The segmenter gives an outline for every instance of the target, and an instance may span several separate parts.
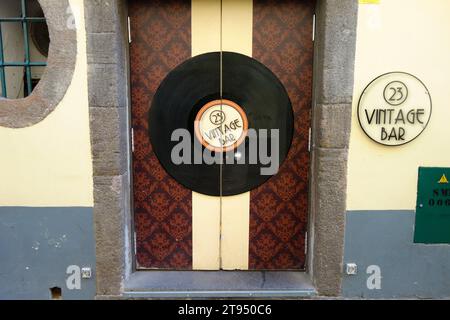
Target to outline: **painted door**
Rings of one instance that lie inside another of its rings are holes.
[[[136,260],[138,269],[209,270],[303,270],[305,266],[305,245],[308,207],[309,137],[312,84],[313,46],[312,36],[314,7],[314,0],[295,1],[291,0],[194,0],[190,1],[160,0],[129,0],[131,42],[130,46],[132,122],[134,146],[133,157],[134,221],[136,236]],[[164,170],[153,152],[148,133],[148,113],[152,98],[161,82],[170,71],[185,60],[197,55],[222,50],[245,54],[261,62],[275,73],[286,89],[293,107],[295,127],[291,148],[277,175],[258,188],[244,194],[227,197],[212,197],[193,192],[177,182]]]

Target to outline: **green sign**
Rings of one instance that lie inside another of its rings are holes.
[[[447,244],[450,243],[450,168],[430,168],[420,167],[419,169],[415,227],[414,240],[415,243],[425,243],[430,244],[443,243]]]

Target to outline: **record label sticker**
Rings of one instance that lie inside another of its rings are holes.
[[[246,115],[242,108],[237,104],[229,100],[222,99],[209,102],[201,108],[196,117],[194,126],[197,139],[207,148],[212,151],[219,152],[227,152],[235,149],[244,141],[248,130],[248,120]]]

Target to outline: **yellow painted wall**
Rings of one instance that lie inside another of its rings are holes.
[[[347,206],[348,210],[415,210],[417,183],[417,170],[419,166],[450,166],[450,147],[448,143],[450,134],[450,0],[382,0],[377,4],[360,4],[358,21],[353,112],[348,168],[348,185]],[[356,114],[358,99],[365,86],[372,80],[381,74],[393,71],[403,71],[413,74],[423,81],[429,90],[434,104],[430,123],[421,136],[412,142],[401,147],[385,147],[370,140],[363,132],[359,125]]]
[[[92,164],[89,129],[86,46],[83,0],[69,0],[77,23],[78,55],[73,80],[64,98],[54,111],[45,119],[41,122],[28,128],[18,129],[12,129],[0,127],[0,206],[93,206]]]

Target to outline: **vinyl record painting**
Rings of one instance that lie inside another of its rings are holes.
[[[153,99],[149,114],[149,135],[155,154],[166,171],[181,184],[194,191],[213,196],[226,196],[244,193],[257,187],[269,179],[271,175],[261,174],[261,169],[269,166],[267,162],[259,158],[260,150],[269,150],[269,155],[281,165],[287,154],[291,144],[293,132],[293,112],[287,92],[276,76],[264,65],[247,56],[230,52],[215,52],[197,56],[186,61],[171,71],[160,85]],[[173,161],[172,152],[181,141],[173,138],[173,134],[178,129],[184,129],[190,135],[190,146],[181,153],[184,162]],[[221,158],[223,163],[208,163],[202,158],[198,162],[198,154],[202,155],[207,148],[211,155]],[[271,129],[278,129],[278,148],[272,149]],[[227,162],[227,157],[235,157],[234,163]],[[263,140],[264,132],[266,128],[268,138]],[[276,157],[270,152],[279,152]],[[257,150],[253,143],[257,141]],[[256,157],[257,161],[249,161]]]

